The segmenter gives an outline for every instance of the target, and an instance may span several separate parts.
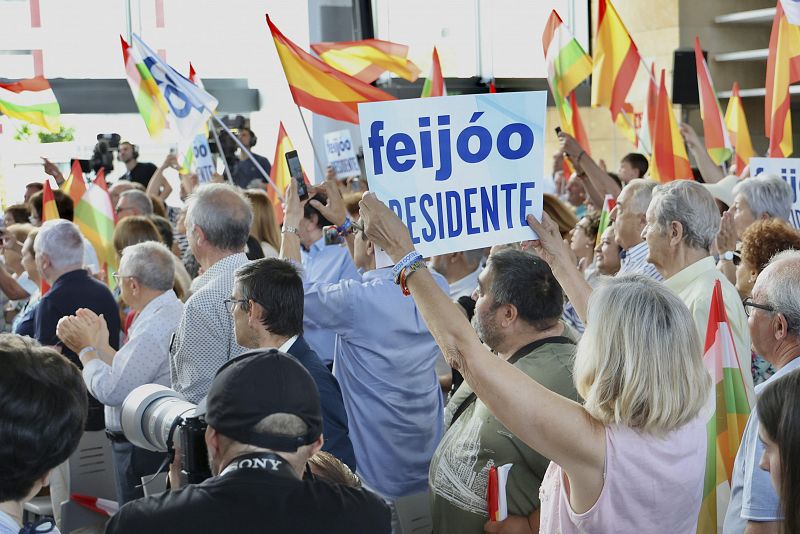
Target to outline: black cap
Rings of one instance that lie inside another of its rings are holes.
[[[302,446],[314,443],[322,433],[322,418],[319,392],[313,379],[303,365],[290,355],[272,349],[248,352],[228,362],[217,372],[207,397],[198,407],[196,415],[205,414],[206,422],[221,434],[239,442],[282,452],[293,452]],[[304,436],[293,437],[256,431],[255,427],[263,418],[276,413],[294,414],[306,423],[308,430]]]

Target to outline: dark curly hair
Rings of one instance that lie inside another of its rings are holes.
[[[788,223],[782,219],[773,218],[765,220],[759,220],[750,225],[743,234],[740,249],[741,259],[760,273],[767,265],[772,256],[782,251],[790,249],[800,250],[800,232],[796,230]]]
[[[87,393],[80,370],[67,359],[50,348],[40,346],[29,338],[3,333],[0,337],[0,501],[20,501],[26,497],[38,479],[63,462],[76,450],[83,432],[87,411]]]

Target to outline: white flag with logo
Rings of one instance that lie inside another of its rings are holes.
[[[179,137],[178,143],[181,148],[191,146],[193,139],[205,124],[218,104],[217,99],[193,83],[160,58],[157,53],[144,43],[138,35],[134,34],[132,46],[137,50],[145,65],[152,75],[157,85],[168,105],[170,122],[174,125]]]
[[[800,0],[780,0],[787,19],[791,24],[800,26]]]

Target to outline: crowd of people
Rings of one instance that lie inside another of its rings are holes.
[[[119,511],[108,521],[106,532],[227,532],[240,531],[405,533],[410,513],[429,515],[433,533],[695,532],[704,492],[712,384],[703,356],[714,285],[719,284],[743,390],[754,402],[734,465],[723,533],[800,531],[800,232],[789,223],[793,191],[781,178],[704,172],[697,179],[659,184],[648,178],[648,160],[636,152],[625,156],[615,174],[593,160],[571,136],[562,133],[551,177],[545,177],[544,216],[527,220],[537,239],[426,258],[416,252],[404,223],[370,192],[354,191],[332,173],[302,201],[293,181],[279,206],[272,205],[259,169],[244,157],[232,183],[199,183],[192,175],[181,176],[179,207],[164,204],[172,189],[164,171],[180,167],[172,154],[159,166],[139,162],[135,144],[119,144],[127,174],[108,188],[116,219],[113,240],[119,267],[110,272],[75,223],[73,200],[58,188],[53,191],[60,219],[43,222],[42,180],[28,184],[24,202],[6,207],[2,238],[0,368],[0,533],[41,532],[41,523],[24,523],[23,504],[49,484],[55,526],[71,493],[68,463],[84,432],[104,431],[110,443]],[[189,485],[181,472],[180,449],[171,456],[136,446],[123,431],[120,412],[128,393],[145,384],[165,385],[193,404],[208,425],[205,434],[211,478]],[[508,464],[505,520],[490,519],[487,493],[496,470]],[[145,498],[141,481],[167,466],[168,490]],[[600,214],[607,194],[616,199],[607,228]],[[240,139],[252,149],[256,134],[245,128]],[[57,167],[46,161],[44,171],[62,183]],[[394,266],[378,267],[381,248]]]

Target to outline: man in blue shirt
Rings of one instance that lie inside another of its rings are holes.
[[[74,315],[79,308],[87,308],[106,319],[109,332],[109,343],[115,350],[119,348],[120,321],[118,307],[108,287],[92,277],[83,267],[83,239],[76,225],[63,219],[43,223],[34,243],[35,260],[40,276],[50,284],[50,289],[41,299],[34,313],[34,336],[42,345],[57,346],[65,356],[82,369],[82,364],[77,354],[61,343],[56,334],[57,323],[63,317]],[[99,430],[104,428],[104,407],[90,394],[86,430]]]
[[[360,475],[368,486],[381,494],[389,501],[427,491],[429,463],[443,432],[443,400],[435,370],[436,359],[439,351],[413,300],[403,296],[400,287],[395,285],[390,268],[376,269],[374,248],[362,233],[353,239],[355,264],[366,272],[361,280],[343,280],[337,283],[320,282],[305,275],[305,324],[330,329],[336,333],[336,355],[335,374],[341,384]],[[302,208],[294,186],[289,189],[282,248],[283,257],[296,261],[300,258],[300,240],[296,233],[285,230],[300,223]],[[336,201],[322,207],[330,219],[341,226],[346,217],[343,202]],[[438,274],[433,274],[443,291],[449,291],[445,279]],[[335,194],[335,188],[328,188],[329,194]]]
[[[348,248],[342,245],[326,245],[322,228],[333,224],[322,214],[316,206],[324,206],[327,202],[326,194],[320,192],[315,195],[312,201],[305,204],[302,218],[296,226],[285,223],[284,232],[291,228],[296,228],[301,246],[301,259],[304,270],[304,280],[313,282],[336,283],[342,280],[353,280],[360,281],[361,277],[352,260]],[[332,369],[335,350],[335,332],[308,320],[308,305],[306,307],[305,336],[310,346],[328,367]]]
[[[324,444],[323,448],[356,471],[355,455],[348,433],[348,420],[338,382],[331,372],[308,345],[303,337],[303,283],[297,268],[288,262],[274,258],[256,260],[238,269],[235,274],[233,294],[227,305],[233,316],[236,340],[239,345],[250,348],[275,348],[294,357],[309,371],[319,390],[322,408]]]

